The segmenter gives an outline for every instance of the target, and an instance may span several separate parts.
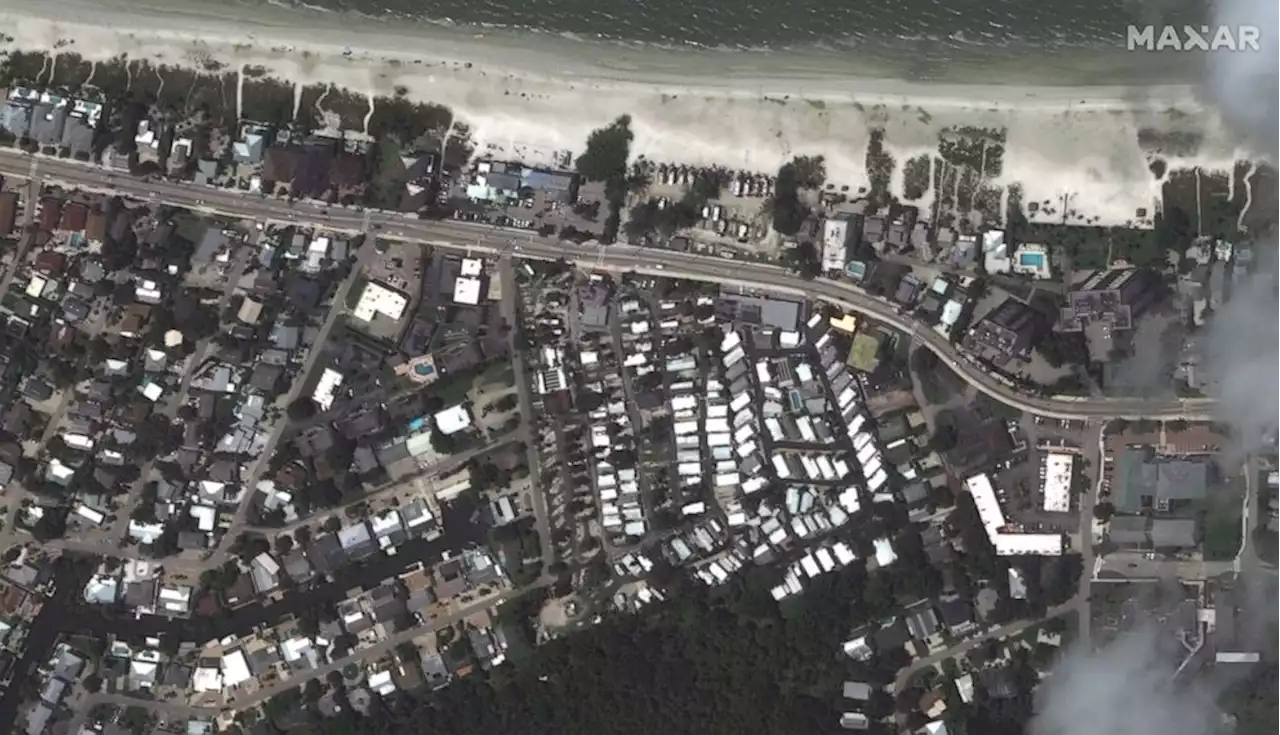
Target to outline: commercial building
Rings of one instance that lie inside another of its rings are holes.
[[[796,331],[800,323],[803,310],[803,302],[775,296],[750,296],[727,291],[723,291],[715,303],[715,310],[718,315],[726,320],[745,323],[754,326],[770,327],[790,331]]]
[[[352,313],[357,318],[366,322],[371,322],[377,314],[381,314],[392,320],[399,320],[403,315],[408,304],[409,298],[404,294],[376,281],[370,281],[365,285],[358,302]]]
[[[965,485],[974,502],[985,530],[997,554],[1002,556],[1023,555],[1057,556],[1064,554],[1063,534],[1033,533],[1019,533],[1010,529],[990,479],[986,474],[978,474],[966,480]]]
[[[459,404],[441,411],[433,415],[436,430],[441,434],[448,435],[464,430],[471,425],[471,415],[464,404]]]
[[[1198,543],[1197,522],[1193,519],[1170,518],[1153,520],[1150,531],[1152,546],[1161,549],[1188,549],[1196,547]]]
[[[1156,512],[1161,513],[1176,513],[1206,498],[1209,480],[1208,463],[1196,460],[1159,456],[1148,450],[1131,450],[1123,452],[1117,459],[1118,482],[1114,492],[1114,503],[1118,513]]]
[[[1084,331],[1091,323],[1100,322],[1117,331],[1131,329],[1135,318],[1158,298],[1159,275],[1153,271],[1137,268],[1098,271],[1089,276],[1079,286],[1068,293],[1068,304],[1061,309],[1059,328],[1063,331],[1076,332]]]
[[[342,384],[344,379],[341,373],[331,368],[325,368],[312,394],[312,399],[321,410],[328,410],[332,405],[338,389]]]
[[[823,272],[839,271],[843,270],[850,254],[850,249],[854,242],[855,234],[861,232],[855,227],[850,215],[846,214],[826,219],[823,224],[822,237],[822,268]]]
[[[964,339],[964,346],[973,353],[997,366],[1002,366],[1012,359],[1025,357],[1047,330],[1046,319],[1025,303],[1013,297],[1009,297],[980,320]]]
[[[572,173],[547,171],[528,167],[520,164],[491,161],[482,161],[477,164],[476,174],[466,190],[467,196],[476,201],[518,200],[524,194],[537,194],[547,202],[572,203],[577,196],[578,176]]]
[[[1050,452],[1045,456],[1044,465],[1044,475],[1042,481],[1043,509],[1048,512],[1069,512],[1071,503],[1070,497],[1074,465],[1075,455],[1061,452]]]

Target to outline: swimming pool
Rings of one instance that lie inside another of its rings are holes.
[[[1023,253],[1019,255],[1019,264],[1024,267],[1037,268],[1042,268],[1044,263],[1044,255],[1041,253]]]
[[[435,371],[434,366],[429,364],[420,363],[413,366],[414,373],[424,377],[432,375]]]

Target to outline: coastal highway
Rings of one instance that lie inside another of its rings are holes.
[[[585,267],[718,282],[744,289],[759,289],[828,300],[877,319],[912,336],[935,353],[964,380],[991,397],[1018,409],[1057,419],[1158,419],[1211,420],[1213,404],[1210,399],[1103,397],[1041,397],[1026,395],[962,356],[947,339],[903,314],[890,302],[869,295],[848,283],[828,279],[806,280],[778,266],[649,248],[580,246],[537,236],[529,231],[498,228],[491,225],[450,220],[421,220],[402,214],[355,210],[309,202],[291,202],[242,192],[180,182],[154,181],[118,174],[81,162],[40,157],[34,166],[29,155],[10,149],[0,149],[0,174],[22,178],[38,172],[45,181],[240,218],[309,225],[353,232],[371,230],[380,236],[426,243],[441,247],[546,259],[565,258]]]

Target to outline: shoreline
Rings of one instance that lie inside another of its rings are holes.
[[[565,53],[549,38],[469,37],[462,31],[437,30],[419,36],[423,23],[397,25],[335,13],[241,6],[211,8],[180,2],[157,8],[151,0],[65,0],[57,6],[26,7],[21,0],[0,0],[0,18],[13,40],[6,48],[78,55],[90,63],[126,56],[130,60],[238,75],[242,85],[253,68],[295,87],[295,111],[302,87],[331,84],[369,102],[370,116],[377,98],[400,98],[447,107],[467,129],[477,155],[547,164],[583,147],[590,132],[625,114],[632,118],[632,158],[773,174],[781,164],[797,155],[824,156],[830,182],[857,190],[868,186],[867,151],[871,130],[882,131],[884,149],[894,160],[891,193],[924,209],[933,205],[935,191],[913,200],[903,196],[903,167],[910,158],[938,155],[939,137],[958,127],[1004,130],[1003,170],[982,184],[1005,189],[1020,184],[1024,202],[1060,202],[1069,194],[1075,207],[1100,224],[1122,224],[1157,206],[1163,181],[1151,175],[1152,156],[1164,158],[1169,170],[1188,167],[1230,172],[1236,160],[1250,157],[1226,135],[1217,112],[1202,104],[1194,88],[1184,85],[1148,88],[925,83],[856,76],[820,54],[729,52],[660,52],[581,42]],[[1191,131],[1203,140],[1195,150],[1169,155],[1142,148],[1140,131]],[[249,13],[238,23],[227,19],[228,14]]]
[[[229,47],[269,60],[307,52],[319,56],[348,54],[347,62],[430,69],[472,66],[496,75],[538,82],[558,82],[624,91],[740,98],[791,97],[830,102],[860,101],[867,105],[925,99],[937,104],[972,107],[1078,106],[1112,109],[1136,104],[1200,107],[1193,84],[1069,84],[1070,71],[1055,64],[1063,58],[1097,67],[1091,73],[1115,78],[1114,60],[1149,58],[1134,54],[1100,55],[1096,49],[1070,49],[1021,55],[1008,67],[982,73],[993,81],[944,80],[910,81],[874,55],[814,47],[806,50],[741,50],[674,48],[566,38],[553,34],[455,26],[445,22],[392,19],[310,9],[288,9],[273,5],[201,5],[182,0],[156,5],[157,0],[65,0],[57,4],[32,7],[23,0],[0,0],[0,12],[19,46],[52,51],[59,40],[73,39],[66,48],[94,61],[111,57],[104,50],[113,46],[145,59],[151,42],[207,47],[213,52]],[[104,34],[118,37],[115,43],[87,44],[77,39],[88,37],[101,41]],[[1015,72],[1041,77],[1040,83],[999,74]]]

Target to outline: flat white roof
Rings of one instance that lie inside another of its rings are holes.
[[[1068,512],[1070,508],[1070,495],[1075,455],[1067,453],[1051,452],[1045,456],[1045,474],[1043,482],[1043,506],[1045,511],[1052,512]]]
[[[371,281],[366,284],[358,302],[352,313],[356,317],[367,322],[372,321],[377,314],[382,314],[391,319],[398,320],[402,317],[408,304],[408,297],[403,294],[375,281]]]
[[[396,687],[392,680],[392,675],[390,671],[382,671],[369,676],[367,682],[370,688],[374,690],[380,695],[385,696],[390,694],[396,691]]]
[[[993,540],[993,545],[998,555],[1005,556],[1025,555],[1054,556],[1062,555],[1065,550],[1062,534],[1029,533],[999,533]]]
[[[312,394],[312,399],[321,410],[328,410],[332,405],[337,390],[341,385],[344,379],[341,373],[331,368],[325,368]]]
[[[221,661],[222,665],[222,679],[225,687],[233,687],[248,680],[252,677],[242,650],[237,649],[223,656]]]
[[[873,541],[875,557],[878,565],[882,567],[888,566],[898,559],[897,555],[888,538],[880,538]]]
[[[483,268],[483,260],[467,258],[462,260],[460,272],[461,276],[476,277],[481,275]]]
[[[39,297],[42,293],[49,280],[37,274],[33,274],[30,281],[27,286],[25,292],[28,296],[35,297]]]
[[[383,514],[377,515],[370,519],[370,524],[374,535],[382,535],[390,533],[402,527],[399,514],[394,509],[390,509]]]
[[[199,693],[213,691],[218,691],[222,689],[222,676],[218,669],[206,667],[201,667],[196,669],[192,679],[192,689]]]
[[[985,474],[980,474],[969,478],[966,482],[966,488],[972,497],[982,522],[989,536],[993,538],[1006,525],[1006,521],[990,478]]]
[[[198,504],[190,506],[189,515],[196,520],[198,529],[206,532],[213,531],[216,524],[216,519],[217,513],[215,508],[211,506]]]
[[[449,435],[465,429],[471,425],[471,417],[465,405],[459,404],[436,413],[433,418],[436,428],[441,434]]]
[[[454,295],[454,302],[459,304],[476,305],[479,303],[482,284],[479,279],[471,277],[459,277],[455,280]]]
[[[75,510],[77,514],[95,525],[99,525],[105,521],[105,514],[100,511],[91,508],[82,504],[77,504]]]
[[[972,496],[981,519],[997,555],[1005,556],[1016,555],[1037,555],[1054,556],[1061,555],[1065,549],[1062,534],[1008,533],[1001,531],[1007,524],[994,489],[987,474],[978,474],[965,481],[966,488]]]

